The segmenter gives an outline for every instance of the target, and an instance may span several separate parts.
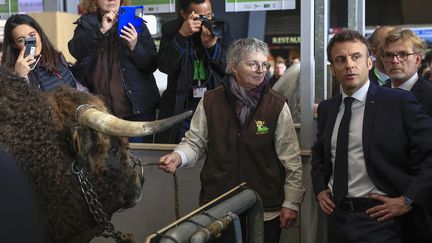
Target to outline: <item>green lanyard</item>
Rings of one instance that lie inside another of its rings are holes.
[[[378,82],[380,86],[384,85],[386,82],[386,80],[382,80],[381,77],[377,71],[377,70],[374,66],[374,75],[378,78]]]
[[[196,59],[194,61],[194,75],[193,79],[196,80],[198,80],[198,86],[201,86],[201,80],[206,80],[206,75],[203,63],[203,61]]]

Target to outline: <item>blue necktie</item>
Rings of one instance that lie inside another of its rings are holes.
[[[348,189],[348,155],[349,131],[351,116],[351,108],[354,98],[350,97],[346,97],[344,100],[345,107],[344,111],[339,127],[337,137],[337,141],[335,161],[334,167],[333,182],[333,192],[334,198],[336,203],[338,203],[347,195]]]

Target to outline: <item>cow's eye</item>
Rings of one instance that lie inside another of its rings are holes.
[[[112,147],[111,149],[111,153],[114,154],[118,154],[119,153],[119,149],[116,147]]]

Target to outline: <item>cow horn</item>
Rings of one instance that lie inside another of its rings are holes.
[[[147,122],[127,121],[116,117],[110,114],[98,110],[94,107],[87,104],[79,106],[76,110],[76,117],[79,123],[87,126],[99,132],[109,135],[115,136],[134,137],[150,135],[166,129],[172,126],[176,123],[192,115],[192,111],[188,111],[165,119]]]

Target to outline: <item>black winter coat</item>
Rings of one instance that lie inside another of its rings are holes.
[[[58,71],[52,74],[50,74],[46,68],[40,65],[36,65],[35,69],[28,73],[28,77],[30,82],[43,91],[51,91],[64,84],[68,85],[76,89],[75,79],[71,72],[67,63],[61,53],[59,59],[56,63],[57,63],[57,67]]]
[[[165,118],[180,113],[193,107],[188,102],[192,89],[189,83],[193,79],[194,71],[193,61],[194,55],[198,52],[204,53],[203,63],[207,73],[211,73],[210,77],[205,86],[210,90],[220,85],[225,75],[226,65],[226,50],[232,41],[228,22],[225,21],[224,27],[223,38],[218,39],[216,45],[209,49],[205,48],[201,44],[197,44],[192,37],[186,38],[181,35],[179,31],[183,23],[182,19],[180,18],[170,21],[162,25],[162,34],[158,58],[158,69],[168,75],[167,89],[162,95],[160,107],[160,118]],[[158,135],[159,142],[168,143],[174,143],[177,136],[178,126],[163,132]]]
[[[119,64],[124,85],[125,91],[132,105],[132,110],[134,114],[139,114],[145,111],[155,109],[158,105],[160,98],[158,88],[153,73],[157,67],[156,61],[157,55],[156,47],[147,27],[143,23],[143,31],[139,34],[137,44],[132,53],[124,42],[114,43],[113,47],[118,47]],[[68,46],[70,52],[77,60],[74,74],[78,80],[88,87],[92,92],[92,76],[94,64],[100,41],[107,36],[100,32],[100,19],[97,13],[89,13],[80,17],[75,23],[77,26],[74,32],[73,38],[69,41]]]

